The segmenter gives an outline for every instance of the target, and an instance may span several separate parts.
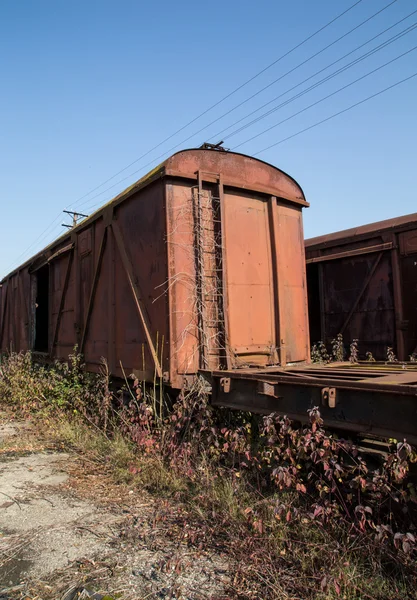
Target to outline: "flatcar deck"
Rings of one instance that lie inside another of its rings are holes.
[[[290,366],[286,368],[244,369],[201,373],[212,383],[212,404],[260,413],[276,412],[298,421],[307,421],[307,410],[318,405],[325,424],[329,427],[374,435],[385,438],[406,439],[409,443],[417,444],[417,363],[362,363],[358,364],[335,363],[328,365]]]

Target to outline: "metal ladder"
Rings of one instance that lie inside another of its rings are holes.
[[[193,187],[194,244],[196,280],[196,306],[200,353],[200,369],[214,369],[224,367],[228,365],[226,346],[226,329],[223,287],[223,246],[221,209],[222,201],[222,184],[220,174],[204,173],[211,176],[203,190],[203,172],[197,171],[198,185]]]

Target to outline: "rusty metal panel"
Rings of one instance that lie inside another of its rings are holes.
[[[116,376],[123,377],[122,366],[128,376],[133,371],[140,377],[152,380],[156,368],[151,346],[155,347],[159,362],[167,363],[169,339],[167,323],[167,301],[163,287],[167,279],[166,245],[163,183],[157,182],[132,196],[114,212],[115,227],[120,234],[120,239],[115,237],[116,231],[108,232],[99,264],[102,229],[95,234],[96,244],[95,248],[94,273],[99,269],[96,279],[96,289],[92,302],[85,342],[85,354],[88,364],[99,365],[101,357],[109,354],[109,331],[108,322],[112,323],[112,339],[113,371]],[[136,302],[132,283],[141,296],[151,339],[150,345]],[[114,258],[108,258],[111,251]],[[105,227],[102,220],[101,228]]]
[[[51,312],[51,346],[50,353],[53,358],[66,359],[73,350],[77,342],[76,332],[77,334],[75,311],[76,300],[75,295],[75,277],[76,265],[78,265],[78,254],[73,243],[70,247],[68,244],[62,247],[63,252],[58,251],[52,255],[49,262],[50,266],[51,294],[50,302]]]
[[[369,351],[378,359],[386,358],[387,346],[392,347],[400,360],[407,360],[417,348],[417,258],[417,213],[307,240],[305,244],[309,284],[308,294],[312,340],[322,339],[328,342],[343,329],[346,343],[359,338],[359,347],[362,353]],[[365,289],[361,289],[379,253],[383,253],[381,260]],[[329,262],[334,261],[333,268]]]
[[[359,245],[363,239],[372,246],[372,239],[377,239],[386,234],[390,235],[393,232],[399,232],[405,230],[417,228],[417,213],[412,214],[373,223],[312,238],[306,240],[306,246],[309,257],[315,248],[321,251],[328,247],[334,248],[342,244],[349,244],[349,248],[353,248],[352,243],[357,242]]]
[[[17,271],[8,281],[3,283],[1,295],[0,320],[0,349],[4,351],[12,349],[17,350],[22,349],[26,351],[29,347],[28,341],[29,331],[28,299],[30,296],[30,290],[28,286],[29,278],[26,272],[21,271]]]
[[[354,339],[359,339],[359,350],[364,355],[367,351],[372,352],[375,358],[385,358],[387,348],[395,338],[395,317],[392,274],[392,268],[389,253],[384,253],[360,298],[358,298],[371,271],[375,260],[375,255],[366,255],[362,257],[329,262],[323,265],[324,292],[324,322],[326,339],[322,341],[328,342],[344,329],[343,334],[346,344],[350,343]],[[352,307],[357,303],[355,311],[350,315]]]
[[[80,343],[80,348],[83,353],[89,369],[98,370],[102,356],[108,361],[108,344],[107,340],[108,332],[108,322],[111,316],[108,312],[108,304],[107,299],[109,292],[107,270],[104,266],[105,259],[103,255],[106,251],[107,232],[102,218],[89,226],[95,230],[90,231],[88,237],[80,235],[77,241],[78,253],[78,265],[85,265],[80,267],[80,286],[74,288],[75,302],[80,305],[79,313]],[[70,295],[71,286],[68,291]],[[78,291],[78,301],[76,296]]]
[[[400,265],[402,288],[402,304],[404,321],[403,325],[403,331],[405,347],[405,359],[408,359],[411,354],[417,353],[417,254],[405,256],[401,257]]]
[[[399,241],[400,251],[401,255],[408,255],[417,253],[417,229],[415,230],[409,231],[399,234]]]
[[[193,184],[185,182],[174,182],[170,180],[166,186],[168,261],[169,266],[167,279],[159,290],[161,294],[168,293],[169,298],[170,342],[170,378],[174,385],[180,386],[182,382],[182,375],[196,373],[199,367],[199,342],[197,316],[195,308],[197,300],[196,289],[196,281],[194,235],[194,210],[193,203],[194,199]]]
[[[235,366],[246,364],[272,364],[276,355],[275,314],[271,244],[267,198],[242,192],[233,192],[226,189],[224,193],[225,209],[223,227],[225,243],[225,260],[227,268],[227,278],[226,282],[228,301],[228,346],[233,355]]]
[[[21,277],[20,288],[22,312],[21,317],[22,337],[20,349],[24,351],[30,350],[31,346],[30,340],[31,326],[31,309],[30,305],[31,287],[30,275],[24,270],[21,270]]]
[[[309,360],[309,334],[306,279],[305,260],[302,241],[303,237],[302,215],[300,209],[296,210],[292,206],[280,201],[273,203],[274,222],[278,284],[279,336],[280,355],[285,356],[285,361],[281,360],[282,364]]]

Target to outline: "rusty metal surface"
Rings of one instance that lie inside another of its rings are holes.
[[[400,360],[407,360],[417,347],[417,213],[311,239],[305,241],[307,270],[311,341],[316,342],[321,340],[328,344],[341,331],[347,346],[353,339],[359,339],[359,352],[363,356],[370,351],[377,360],[386,358],[388,347],[394,348],[394,352]]]
[[[169,175],[185,177],[196,180],[198,171],[203,171],[205,181],[217,183],[218,173],[224,173],[223,184],[232,187],[253,191],[284,198],[301,206],[309,206],[305,199],[304,193],[297,182],[283,171],[260,160],[241,154],[229,152],[221,152],[198,150],[200,151],[179,152],[175,154],[164,163],[165,173]],[[202,160],[202,152],[204,152],[204,159]]]
[[[274,276],[271,257],[272,247],[270,236],[268,206],[262,197],[252,194],[247,194],[230,190],[225,195],[224,233],[227,240],[226,252],[227,274],[226,284],[229,304],[229,346],[233,355],[234,366],[245,364],[268,364],[268,362],[277,362],[276,352],[277,342],[275,335],[275,319],[279,318],[275,310],[273,284]]]
[[[322,248],[327,244],[334,247],[338,241],[343,243],[352,241],[362,237],[367,238],[394,230],[399,231],[403,229],[417,228],[417,212],[410,214],[386,220],[376,222],[349,229],[307,239],[305,242],[306,248],[312,249],[316,246]]]
[[[35,350],[49,354],[50,359],[66,359],[76,344],[82,352],[88,369],[98,371],[104,356],[113,375],[120,377],[133,373],[146,380],[160,379],[180,388],[185,377],[195,374],[202,367],[214,369],[308,360],[308,336],[301,208],[307,205],[302,190],[294,180],[273,166],[243,155],[209,150],[180,151],[4,279],[0,295],[0,349]]]
[[[266,369],[208,372],[204,374],[212,385],[212,402],[217,405],[266,414],[273,412],[287,416],[294,420],[304,422],[308,420],[308,410],[314,406],[318,406],[326,426],[342,430],[358,432],[391,438],[404,439],[413,444],[417,444],[417,366],[413,363],[403,368],[394,368],[390,365],[373,365],[370,372],[367,365],[357,365],[353,366],[340,364],[335,368],[329,366],[321,367]]]

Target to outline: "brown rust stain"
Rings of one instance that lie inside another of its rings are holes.
[[[354,339],[359,339],[359,349],[362,356],[371,351],[376,359],[386,359],[388,347],[393,347],[399,360],[407,360],[417,347],[417,213],[408,215],[306,240],[305,245],[309,286],[309,305],[312,342],[322,340],[329,343],[343,328],[345,342],[349,343]]]

